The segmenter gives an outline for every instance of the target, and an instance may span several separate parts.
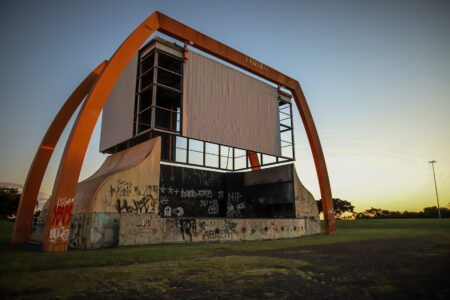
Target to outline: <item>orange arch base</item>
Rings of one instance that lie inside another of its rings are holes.
[[[71,211],[81,168],[91,135],[103,107],[112,89],[125,68],[133,56],[147,39],[155,32],[159,31],[175,38],[288,89],[292,92],[301,116],[308,138],[314,159],[321,192],[326,234],[331,234],[335,232],[335,226],[331,190],[324,157],[320,142],[311,113],[299,84],[297,81],[226,45],[158,12],[154,12],[130,34],[113,55],[101,74],[94,79],[95,82],[78,115],[66,145],[56,177],[50,204],[48,217],[44,231],[44,237],[43,250],[47,252],[56,252],[67,251],[71,217]],[[48,161],[47,156],[39,154],[42,148],[39,148],[28,177],[27,182],[40,176],[34,169],[34,165],[47,165]],[[19,209],[20,220],[31,222],[31,217],[27,209]],[[252,162],[252,169],[259,169],[258,157],[249,152],[249,158]],[[32,200],[34,205],[35,198],[22,197],[20,206],[27,207]],[[67,122],[53,122],[50,128],[56,127],[56,130],[62,130]],[[25,187],[34,191],[36,183],[39,187],[42,178]],[[55,147],[43,142],[44,146]],[[14,241],[24,241],[18,238]]]

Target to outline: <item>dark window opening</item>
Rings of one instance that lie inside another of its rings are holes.
[[[155,55],[155,51],[150,52],[152,53],[147,54],[141,59],[140,66],[140,73],[141,75],[147,72],[153,68],[154,66]]]
[[[182,59],[161,51],[158,51],[158,67],[160,67],[178,74],[182,74],[183,66],[183,61]]]
[[[152,104],[152,96],[153,98],[152,92],[152,88],[148,88],[150,89],[147,89],[138,95],[138,101],[139,105],[138,109],[138,113],[149,108]]]
[[[181,132],[182,104],[182,75],[183,60],[172,55],[165,53],[157,49],[146,55],[139,61],[138,72],[136,102],[134,129],[135,134],[139,134],[144,131],[151,130],[160,129],[177,133]]]
[[[181,75],[175,73],[161,68],[158,68],[158,74],[157,79],[158,77],[158,83],[179,90],[181,90]]]

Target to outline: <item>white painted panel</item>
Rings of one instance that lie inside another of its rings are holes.
[[[100,151],[103,151],[124,141],[130,139],[133,135],[133,125],[135,98],[137,69],[138,55],[135,55],[123,72],[112,91],[103,109],[100,143]]]
[[[185,64],[184,81],[183,114],[183,134],[194,138],[255,151],[273,155],[281,155],[280,142],[278,96],[277,89],[259,80],[197,53],[189,51],[187,63]]]

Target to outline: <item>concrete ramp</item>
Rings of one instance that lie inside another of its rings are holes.
[[[160,162],[160,154],[161,142],[159,137],[158,137],[115,154],[108,157],[98,171],[88,178],[78,184],[73,210],[73,214],[88,213],[109,213],[132,212],[158,212],[159,198]]]
[[[308,235],[317,234],[321,232],[321,228],[318,208],[314,197],[308,189],[304,186],[300,180],[294,167],[294,187],[295,197],[296,219],[305,219],[305,234]]]

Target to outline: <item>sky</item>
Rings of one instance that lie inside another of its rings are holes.
[[[450,1],[363,1],[120,1],[31,1],[9,0],[0,3],[0,104],[0,182],[23,183],[37,147],[56,113],[73,90],[98,63],[110,57],[127,36],[154,10],[158,10],[298,80],[301,84],[315,121],[322,144],[329,173],[333,196],[350,201],[358,212],[373,207],[395,210],[417,210],[436,204],[432,170],[428,160],[436,159],[436,174],[441,206],[450,206]],[[310,148],[300,118],[297,112],[295,116],[296,167],[301,180],[316,198],[321,198]],[[99,153],[100,120],[90,143],[79,180],[87,178],[100,166],[106,156]],[[52,158],[41,188],[43,192],[50,193],[68,132],[66,130]]]

